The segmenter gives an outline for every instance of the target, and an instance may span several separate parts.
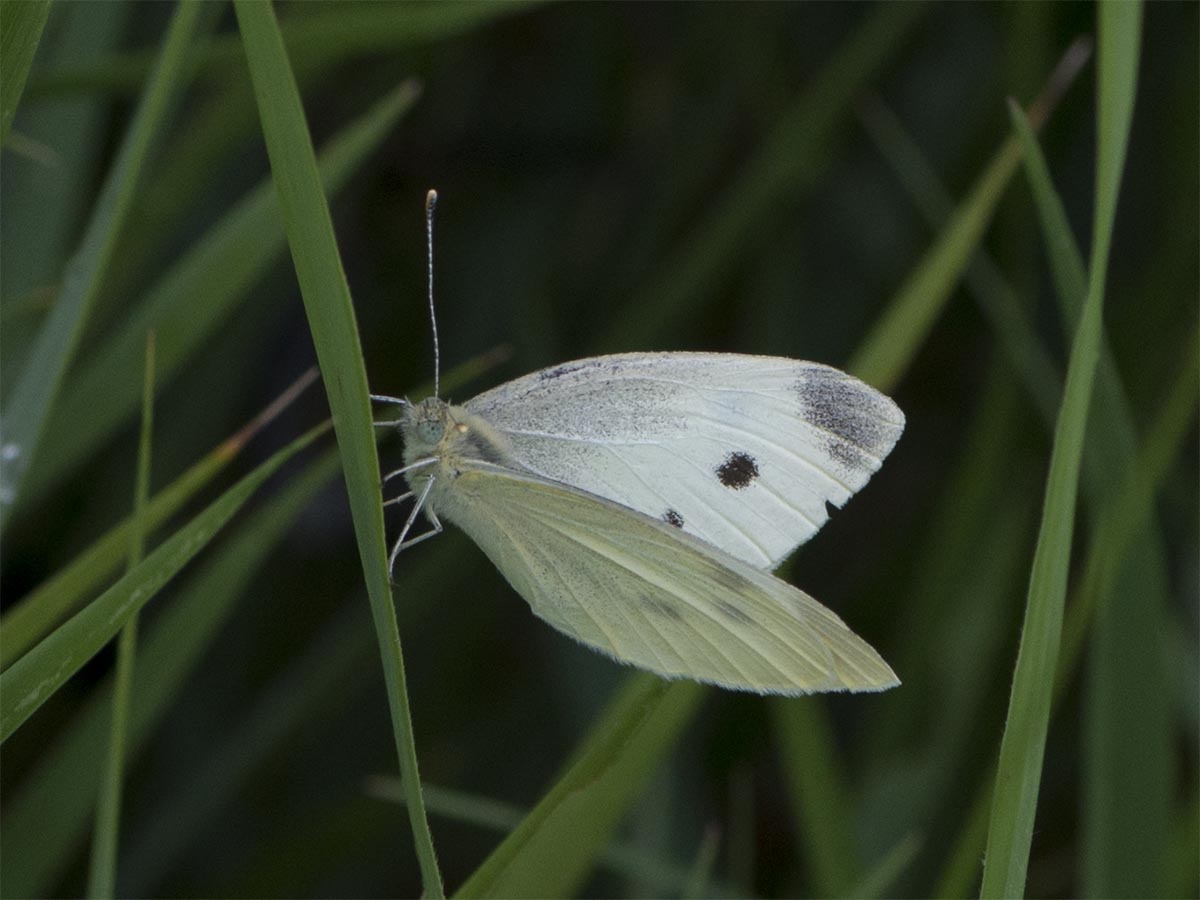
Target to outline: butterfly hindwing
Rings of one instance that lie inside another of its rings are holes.
[[[666,524],[580,490],[483,462],[465,466],[456,479],[454,501],[439,511],[469,534],[539,616],[565,633],[620,660],[671,677],[686,677],[740,690],[788,694],[835,690],[880,690],[897,684],[895,675],[872,648],[854,634],[833,613],[788,583]]]
[[[671,525],[759,568],[773,568],[827,520],[826,502],[840,506],[869,479],[901,434],[905,418],[891,400],[849,375],[820,364],[771,357],[697,353],[647,353],[595,357],[541,370],[479,395],[463,406],[505,435],[514,462],[545,479],[577,487]]]

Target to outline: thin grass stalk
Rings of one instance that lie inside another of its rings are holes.
[[[99,793],[88,877],[88,896],[94,898],[112,898],[115,894],[124,773],[126,766],[127,735],[136,655],[139,615],[134,613],[119,634],[111,713],[108,751]],[[154,332],[148,332],[146,340],[144,385],[132,522],[127,570],[132,571],[141,562],[144,554],[147,527],[153,427],[154,373]]]
[[[249,473],[148,555],[144,561],[52,633],[0,675],[0,742],[7,739],[119,632],[130,617],[158,595],[163,587],[201,551],[281,466],[329,430],[328,421],[299,436]]]
[[[1104,580],[1118,566],[1135,536],[1148,526],[1154,499],[1163,488],[1171,468],[1182,452],[1189,428],[1196,414],[1195,400],[1200,372],[1200,331],[1195,327],[1184,347],[1185,360],[1180,373],[1148,431],[1144,443],[1110,504],[1102,511],[1082,566],[1083,576],[1068,605],[1052,702],[1052,713],[1058,712],[1080,667],[1086,639]],[[931,895],[940,898],[964,897],[971,889],[987,839],[989,807],[995,784],[996,764],[992,765],[981,781],[965,823],[958,828],[958,836]]]
[[[269,4],[237,0],[235,7],[258,104],[261,123],[293,259],[334,420],[350,504],[382,660],[400,768],[409,792],[408,809],[425,895],[432,898],[443,897],[443,887],[423,801],[400,640],[387,563],[379,469],[366,375],[354,312],[302,105],[273,9]]]
[[[1119,185],[1127,147],[1140,38],[1141,6],[1131,3],[1112,3],[1099,6],[1098,149],[1093,240],[1088,295],[1072,347],[1046,487],[1043,517],[1032,567],[1027,607],[998,767],[981,893],[982,897],[1021,897],[1024,891],[1059,652],[1079,478],[1088,411],[1101,344],[1105,284]]]
[[[29,2],[6,4],[0,14],[0,146],[7,143],[12,122],[22,96],[31,64],[41,38],[49,12],[50,0],[29,0]]]
[[[68,265],[59,295],[37,338],[4,411],[4,431],[0,446],[0,525],[4,524],[18,499],[32,460],[37,456],[52,410],[106,273],[113,260],[117,238],[133,208],[141,175],[185,80],[187,52],[204,6],[196,0],[182,0],[171,22],[159,56],[133,120],[98,197],[78,249]]]

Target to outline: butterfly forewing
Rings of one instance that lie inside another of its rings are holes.
[[[540,617],[569,635],[620,660],[671,677],[686,677],[740,690],[789,694],[836,690],[880,690],[897,684],[895,675],[872,648],[851,632],[837,616],[791,585],[662,522],[583,491],[485,463],[467,464],[455,480],[453,495],[439,511],[466,531]]]
[[[892,401],[860,381],[828,366],[779,358],[724,354],[659,353],[614,355],[581,360],[536,372],[495,388],[465,403],[465,408],[505,434],[514,461],[532,473],[598,495],[680,529],[757,567],[772,568],[820,528],[827,518],[826,501],[839,506],[865,484],[900,436],[905,418]]]

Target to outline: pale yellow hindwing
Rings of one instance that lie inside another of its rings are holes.
[[[798,694],[826,691],[876,691],[897,685],[897,677],[879,655],[829,610],[793,586],[667,524],[581,490],[485,463],[467,465],[452,486],[444,514],[470,535],[538,616],[568,635],[619,660],[670,677],[685,677],[730,688],[765,693]]]

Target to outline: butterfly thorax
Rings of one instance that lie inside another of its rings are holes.
[[[508,440],[479,416],[434,397],[430,397],[406,408],[400,428],[404,441],[404,461],[407,466],[434,457],[437,463],[416,469],[405,476],[414,491],[423,488],[428,477],[432,476],[444,485],[458,477],[465,463],[481,461],[514,468],[523,468],[513,461]],[[436,483],[430,499],[440,492]]]

